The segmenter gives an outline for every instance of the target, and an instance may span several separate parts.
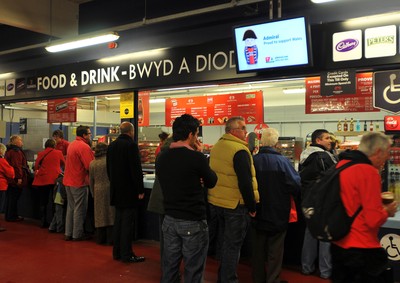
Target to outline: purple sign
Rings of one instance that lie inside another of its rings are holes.
[[[359,45],[359,41],[355,39],[346,39],[341,41],[336,45],[335,49],[339,52],[347,52],[354,49],[355,48]]]

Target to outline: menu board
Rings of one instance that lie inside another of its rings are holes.
[[[373,87],[372,73],[360,73],[356,75],[356,91],[354,93],[326,96],[321,96],[320,77],[316,77],[306,78],[306,114],[334,113],[349,112],[377,112],[381,110],[373,107],[373,96],[372,85]]]
[[[66,99],[47,100],[47,122],[50,123],[73,122],[77,121],[77,98],[70,98]]]
[[[248,124],[254,124],[263,123],[264,115],[263,98],[262,91],[253,91],[255,92],[238,93],[222,95],[176,98],[170,98],[166,100],[165,106],[166,108],[165,125],[168,126],[172,125],[176,117],[178,117],[184,114],[190,114],[199,119],[202,125],[224,125],[229,118],[233,116],[242,116]]]

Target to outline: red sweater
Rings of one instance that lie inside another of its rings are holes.
[[[361,211],[354,221],[349,234],[344,238],[334,243],[343,248],[380,248],[381,246],[378,237],[378,233],[380,226],[387,220],[388,215],[382,204],[381,197],[381,178],[377,169],[368,164],[356,164],[342,171],[340,175],[341,193],[342,200],[345,206],[348,215],[353,215],[360,205],[363,207]],[[336,165],[339,167],[349,161],[343,160]]]
[[[8,179],[14,179],[15,176],[14,169],[7,161],[7,160],[1,157],[0,160],[0,191],[4,191],[7,190],[8,184]]]
[[[55,149],[60,150],[62,152],[63,156],[66,156],[67,154],[67,150],[70,143],[66,140],[62,139],[61,141],[56,144]]]
[[[64,173],[63,184],[66,186],[76,187],[89,186],[89,168],[90,162],[94,159],[94,155],[90,147],[84,138],[78,136],[74,141],[70,143],[67,154],[65,171]]]
[[[61,151],[48,147],[43,151],[39,152],[35,164],[34,168],[36,173],[32,185],[35,186],[43,186],[48,185],[55,184],[55,181],[61,172],[61,167],[65,167],[65,161]],[[39,168],[39,163],[41,162],[40,169]]]

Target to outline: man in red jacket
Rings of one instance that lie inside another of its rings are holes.
[[[395,201],[390,204],[383,204],[381,198],[381,178],[379,172],[389,157],[390,145],[390,138],[379,132],[371,132],[362,137],[358,150],[346,151],[339,155],[340,160],[336,166],[339,167],[352,160],[363,162],[349,167],[340,173],[341,197],[348,215],[353,215],[360,206],[363,208],[355,219],[351,227],[350,233],[340,240],[335,242],[331,245],[332,263],[332,282],[337,283],[347,282],[366,283],[393,282],[384,280],[388,265],[387,254],[381,246],[378,239],[378,232],[380,227],[388,218],[393,216],[397,210],[397,204]]]
[[[67,209],[65,233],[65,241],[73,240],[77,241],[89,239],[84,233],[84,222],[86,217],[88,201],[89,179],[89,168],[90,162],[94,159],[94,155],[89,145],[91,140],[91,132],[89,127],[85,126],[79,126],[76,131],[76,138],[69,146],[67,154],[63,183],[66,188],[67,198],[68,204]]]

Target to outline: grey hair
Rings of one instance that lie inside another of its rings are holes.
[[[263,129],[262,132],[261,142],[263,146],[268,146],[272,147],[276,145],[278,141],[279,137],[279,132],[274,128],[265,128],[267,129]]]
[[[237,127],[237,122],[240,121],[244,121],[244,118],[240,116],[235,116],[230,118],[229,118],[226,123],[225,128],[225,133],[230,133],[231,130]]]
[[[7,150],[6,146],[2,143],[0,143],[0,155],[3,156],[4,156]]]
[[[369,157],[376,153],[377,150],[379,149],[383,151],[387,150],[390,146],[391,145],[391,141],[390,137],[380,132],[371,132],[362,136],[358,149],[360,151],[367,155]]]

